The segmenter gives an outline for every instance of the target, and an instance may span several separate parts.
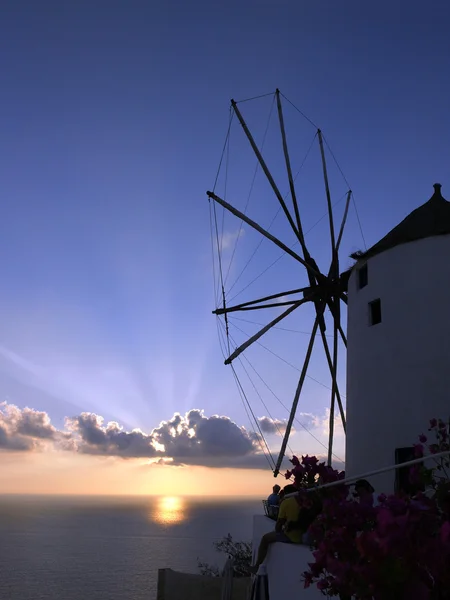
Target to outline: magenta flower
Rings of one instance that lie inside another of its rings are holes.
[[[387,496],[382,494],[378,497],[379,505],[372,507],[348,498],[348,487],[344,485],[322,491],[322,512],[308,530],[317,542],[314,557],[315,561],[303,575],[305,588],[315,582],[323,594],[331,596],[350,597],[354,600],[384,600],[391,597],[400,600],[450,600],[450,487],[447,474],[450,470],[450,457],[429,462],[431,466],[414,466],[410,471],[410,478],[416,489],[422,489],[426,492]],[[414,447],[415,456],[419,458],[442,451],[450,446],[448,428],[442,420],[432,419],[429,424],[438,442],[429,444],[427,437],[422,433]],[[319,478],[321,483],[338,480],[342,474],[308,456],[302,458],[303,473],[297,469],[297,475],[306,487]]]
[[[302,456],[302,464],[306,466],[304,467],[316,467],[319,461],[318,460],[315,456],[309,457],[311,456],[305,455],[307,456]]]
[[[313,582],[313,577],[311,573],[307,571],[306,570],[303,574],[304,587],[305,589],[310,587]]]
[[[317,588],[321,591],[326,591],[329,585],[329,582],[326,580],[320,580],[317,584]]]
[[[415,444],[413,445],[414,449],[414,454],[415,458],[420,458],[424,456],[424,446],[421,444]]]

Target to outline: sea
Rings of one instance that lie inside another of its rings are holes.
[[[198,574],[198,560],[223,567],[225,557],[216,551],[212,543],[230,533],[235,541],[251,541],[253,515],[262,511],[261,499],[253,498],[219,499],[172,496],[168,497],[28,496],[0,495],[0,600],[155,600],[156,596],[158,568],[166,568]]]

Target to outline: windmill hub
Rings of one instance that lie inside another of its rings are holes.
[[[303,292],[303,296],[307,298],[314,302],[319,301],[323,301],[328,302],[335,299],[337,297],[339,297],[344,290],[340,279],[330,278],[325,276],[321,283],[315,286],[312,290]]]

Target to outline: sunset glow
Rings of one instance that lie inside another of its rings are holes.
[[[183,521],[186,517],[186,503],[182,498],[173,496],[166,496],[155,501],[151,508],[150,512],[152,520],[160,524],[171,525],[177,524]]]

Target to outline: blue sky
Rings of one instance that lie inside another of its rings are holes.
[[[2,284],[0,303],[0,379],[2,400],[47,412],[56,427],[62,427],[64,417],[87,411],[148,431],[178,412],[202,407],[207,415],[220,414],[249,427],[229,369],[224,367],[215,324],[208,201],[205,193],[213,184],[227,125],[230,98],[243,99],[279,89],[322,129],[353,189],[366,242],[371,245],[432,194],[432,183],[440,181],[446,196],[450,134],[449,106],[450,9],[445,2],[273,2],[176,2],[113,1],[43,2],[6,2],[1,19],[0,130],[2,217],[0,223],[0,264]],[[255,163],[235,128],[231,135],[228,199],[240,208],[245,204]],[[316,144],[310,164],[305,162],[301,209],[306,226],[312,226],[326,209]],[[296,372],[258,348],[250,358],[289,405]],[[305,284],[304,272],[285,259],[252,289],[262,295]],[[314,129],[286,105],[288,133],[297,165],[314,136]],[[308,336],[277,332],[266,343],[299,367]],[[267,225],[278,207],[260,172],[248,211]],[[324,416],[329,396],[328,389],[309,380],[301,411]],[[271,97],[240,105],[260,142]],[[353,207],[342,247],[342,268],[349,266],[348,253],[363,246]],[[307,238],[322,267],[330,260],[325,220]],[[245,226],[230,277],[238,273],[259,240]],[[280,254],[265,244],[239,284],[243,286]],[[273,127],[266,142],[267,157],[278,181],[284,176]],[[310,374],[329,386],[323,354],[316,354]],[[333,199],[341,198],[347,187],[330,164]],[[307,310],[294,322],[298,330],[311,331],[311,314]],[[239,229],[239,222],[227,217],[224,230],[231,240]],[[284,419],[287,413],[267,396],[275,418]],[[262,406],[255,404],[257,417],[267,413]],[[240,323],[248,334],[258,326]],[[307,451],[307,435],[299,445]],[[277,234],[288,234],[280,223]]]

